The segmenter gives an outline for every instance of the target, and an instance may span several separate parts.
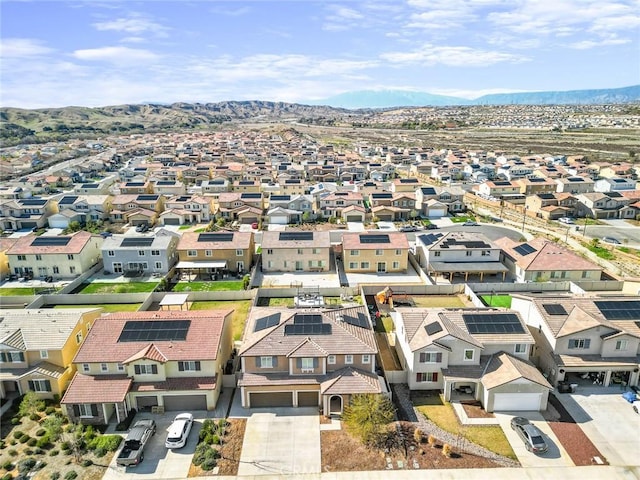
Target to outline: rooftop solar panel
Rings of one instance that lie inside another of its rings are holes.
[[[254,328],[254,333],[274,326],[279,324],[281,316],[280,312],[268,316],[260,318],[256,320]]]
[[[76,196],[66,196],[62,197],[58,203],[60,204],[58,205],[69,205],[75,203],[75,201],[80,197]]]
[[[345,323],[355,326],[363,328],[369,328],[369,321],[364,313],[358,312],[356,316],[350,315],[342,315],[342,318]]]
[[[510,333],[525,333],[524,329],[517,315],[510,313],[505,313],[492,312],[488,313],[463,314],[462,316],[468,331],[471,334],[477,334]]]
[[[570,177],[566,179],[568,180],[566,181],[571,182],[583,182],[584,180],[583,178],[579,177]]]
[[[558,304],[543,304],[542,306],[547,313],[547,314],[552,315],[567,315],[567,313],[565,309],[562,305]]]
[[[418,236],[418,237],[423,244],[427,246],[432,244],[439,240],[443,235],[444,234],[440,233],[435,234],[432,233],[428,234],[423,234]]]
[[[319,323],[315,324],[293,324],[285,325],[284,331],[284,335],[330,335],[332,331],[331,324]]]
[[[291,197],[290,195],[271,195],[270,197],[270,201],[289,201]]]
[[[294,316],[294,324],[317,324],[322,323],[322,315],[318,314],[312,314],[296,313]]]
[[[53,237],[41,236],[34,239],[31,243],[32,246],[66,246],[70,241],[72,237]]]
[[[20,199],[19,202],[21,205],[28,206],[42,206],[46,203],[46,199]]]
[[[514,248],[514,251],[523,256],[525,256],[537,251],[535,248],[526,243],[525,243]]]
[[[157,180],[156,185],[161,186],[167,186],[176,185],[176,182],[174,181],[158,181]]]
[[[200,242],[233,242],[234,233],[199,233],[197,241]]]
[[[364,235],[359,235],[360,243],[363,244],[374,244],[378,243],[383,244],[390,244],[390,239],[388,234],[366,234]]]
[[[160,195],[147,195],[141,194],[143,195],[138,195],[136,198],[137,201],[154,201],[158,200],[159,196]]]
[[[426,333],[431,336],[442,331],[443,331],[443,329],[440,323],[436,321],[430,323],[425,326]]]
[[[186,339],[191,321],[189,320],[173,320],[135,321],[131,320],[126,322],[117,341],[120,342],[155,341],[182,341]]]
[[[511,182],[507,181],[493,181],[494,185],[499,186],[507,186],[511,185]]]
[[[640,300],[609,300],[607,301],[595,301],[594,303],[596,306],[607,320],[640,320]]]
[[[372,193],[372,195],[371,195],[373,199],[390,199],[393,197],[392,193]]]
[[[313,232],[279,232],[279,241],[313,241]]]
[[[126,182],[125,186],[128,187],[141,187],[145,185],[145,183],[143,182]]]
[[[124,247],[147,247],[153,245],[154,237],[128,237],[122,239],[121,246]]]
[[[260,193],[242,193],[240,197],[242,199],[260,199],[262,196],[262,194]]]

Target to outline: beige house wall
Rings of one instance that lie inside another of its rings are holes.
[[[262,250],[262,268],[264,272],[292,272],[296,271],[296,262],[300,262],[302,267],[302,271],[329,271],[330,267],[330,247],[322,248],[317,247],[315,248],[275,248]],[[322,267],[318,267],[318,262],[322,262]],[[309,262],[313,262],[311,267]],[[314,250],[318,253],[313,254]]]
[[[350,273],[373,273],[377,272],[378,262],[386,262],[386,271],[391,273],[406,272],[408,267],[408,253],[405,249],[387,249],[381,248],[383,255],[376,255],[376,250],[370,249],[360,249],[358,255],[352,255],[352,251],[347,249],[343,250],[343,257],[345,272]],[[361,264],[368,261],[369,265],[367,268],[362,268]],[[351,265],[352,262],[357,262],[357,267]],[[393,266],[394,262],[398,262],[398,267]],[[395,251],[399,250],[399,256]]]

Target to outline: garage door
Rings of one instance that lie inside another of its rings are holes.
[[[180,225],[180,219],[174,218],[165,218],[164,220],[164,224],[167,225]]]
[[[207,406],[206,395],[180,395],[178,396],[164,396],[163,398],[165,411],[188,410],[186,411],[195,410],[206,410]]]
[[[37,223],[33,222],[22,222],[21,224],[21,228],[23,229],[32,228],[37,228]]]
[[[271,393],[249,393],[249,403],[251,408],[268,407],[282,407],[293,406],[293,399],[292,392],[275,392]]]
[[[318,392],[298,392],[298,406],[303,407],[314,407],[319,405],[319,397]]]
[[[494,411],[539,411],[541,401],[542,393],[496,393],[494,396]]]
[[[446,215],[446,210],[444,209],[439,209],[435,209],[429,210],[428,215],[429,218],[440,218]]]
[[[392,215],[386,215],[382,214],[384,215],[377,215],[380,222],[381,221],[393,221]]]
[[[351,215],[346,217],[346,221],[349,222],[362,222],[362,217],[358,215]]]
[[[140,410],[146,408],[159,405],[158,404],[158,400],[157,396],[137,396],[136,399],[137,409]]]
[[[240,223],[243,224],[250,224],[258,221],[257,217],[244,217],[240,219]]]
[[[281,216],[276,215],[269,217],[269,224],[287,225],[288,223],[288,217],[286,216]]]

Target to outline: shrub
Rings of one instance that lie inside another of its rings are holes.
[[[40,421],[41,418],[39,414],[38,413],[34,413],[29,416],[30,420],[37,422]]]
[[[11,420],[11,424],[13,425],[17,425],[21,423],[21,418],[19,417],[13,417]]]
[[[99,447],[95,449],[94,454],[97,458],[100,458],[107,454],[107,449],[100,447]]]
[[[18,454],[17,450],[13,449],[9,449],[7,453],[11,456],[14,457],[12,456],[17,456]]]
[[[69,442],[67,441],[63,441],[61,444],[61,449],[64,450],[70,450],[71,448],[71,446]]]
[[[39,461],[37,465],[37,469],[44,469],[42,468],[46,467],[47,463],[43,461]]]
[[[60,454],[59,450],[55,449],[54,449],[49,452],[50,457],[51,456],[56,456]]]
[[[27,441],[27,445],[31,447],[33,447],[37,445],[38,439],[32,437]]]
[[[451,456],[452,451],[452,447],[448,444],[444,444],[442,451],[442,453],[445,457],[450,458]]]
[[[51,406],[50,406],[45,409],[45,414],[50,415],[54,413],[55,413],[55,407]]]
[[[88,449],[89,448],[93,450],[102,449],[108,451],[116,451],[121,443],[122,439],[119,435],[103,435],[93,439],[88,445]]]
[[[81,465],[84,467],[91,467],[89,466],[93,465],[93,461],[89,459],[86,459],[82,461]]]
[[[37,437],[41,437],[46,434],[46,430],[41,428],[42,429],[38,429],[35,434]]]
[[[414,440],[418,443],[421,443],[422,441],[423,433],[421,429],[417,428],[415,428],[413,436],[414,436]]]
[[[19,438],[18,441],[21,443],[26,443],[31,440],[31,438],[30,436],[25,434],[25,435]]]
[[[13,434],[14,438],[18,439],[24,436],[25,434],[24,432],[20,430],[15,430]]]
[[[44,452],[45,451],[41,448],[37,448],[34,450],[34,454],[38,455],[42,455]]]
[[[433,435],[429,435],[427,440],[430,447],[435,447],[436,443],[436,439]]]
[[[220,437],[217,435],[212,435],[212,443],[218,445],[221,443]]]
[[[124,431],[128,430],[129,427],[135,416],[137,412],[134,408],[128,414],[125,420],[117,424],[116,429],[116,431]]]
[[[44,402],[38,405],[37,404],[36,411],[39,412],[45,412],[46,408],[46,403]]]
[[[4,449],[6,446],[6,445],[5,441],[0,441],[0,450]]]
[[[10,445],[14,446],[15,444],[16,446],[17,442],[15,439],[13,439],[9,441]]]
[[[72,470],[68,472],[67,473],[64,478],[66,480],[74,480],[77,478],[78,474],[73,470]]]
[[[5,475],[1,477],[1,480],[13,480],[13,476],[10,474],[9,473],[5,474]]]
[[[4,461],[6,462],[2,463],[1,468],[7,471],[10,471],[14,469],[14,466],[11,461]]]
[[[209,446],[205,443],[199,443],[196,448],[192,459],[192,463],[197,466],[201,465],[204,460],[206,459],[207,451],[211,450]]]
[[[44,436],[37,440],[36,445],[37,447],[41,448],[45,448],[49,446],[50,444],[50,437],[47,435]]]
[[[56,471],[51,473],[49,478],[51,479],[49,480],[59,480],[61,475],[60,474],[60,473]]]
[[[217,464],[217,460],[214,458],[207,458],[202,462],[201,467],[204,471],[209,471],[215,468]]]
[[[26,455],[31,455],[35,452],[32,449],[28,448],[27,448],[22,452]]]
[[[18,470],[21,474],[22,473],[28,472],[33,469],[37,462],[34,458],[26,458],[24,459],[19,461],[17,465]]]

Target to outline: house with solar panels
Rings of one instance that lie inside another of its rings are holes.
[[[601,297],[578,297],[571,295],[535,295],[518,294],[512,296],[512,309],[518,311],[528,326],[536,341],[536,347],[532,359],[555,387],[562,381],[580,387],[639,386],[640,354],[640,300],[636,297],[613,296]]]
[[[346,273],[392,273],[407,272],[409,244],[405,234],[400,232],[390,232],[386,233],[343,233],[342,238],[342,259]]]
[[[268,407],[319,407],[324,415],[340,415],[354,394],[389,394],[389,389],[384,379],[376,373],[376,355],[378,351],[372,325],[365,306],[323,311],[314,311],[254,307],[246,323],[242,346],[239,352],[242,372],[238,381],[242,404],[245,408]]]
[[[155,224],[159,214],[164,210],[164,196],[155,194],[125,195],[121,194],[114,197],[112,201],[113,210],[110,213],[110,220],[115,223],[129,223],[134,226],[143,225],[151,226]]]
[[[72,422],[104,426],[111,421],[121,422],[132,408],[141,411],[178,411],[211,410],[215,408],[222,386],[223,367],[230,358],[233,347],[231,317],[233,310],[135,312],[115,313],[103,316],[96,320],[73,360],[77,370],[61,401],[61,405]]]
[[[474,399],[481,402],[486,411],[533,411],[546,410],[548,394],[552,387],[543,375],[529,360],[535,341],[519,314],[514,311],[490,309],[466,309],[454,310],[399,307],[391,314],[395,327],[397,353],[407,377],[407,382],[411,390],[442,390],[446,400],[460,399],[462,395],[472,395]]]
[[[172,235],[140,236],[128,236],[114,235],[104,239],[101,249],[104,270],[118,275],[137,276],[157,274],[164,275],[168,273],[178,260],[177,248],[179,237]]]
[[[330,233],[326,231],[299,232],[275,231],[263,232],[262,241],[262,271],[266,273],[275,272],[325,272],[330,270],[330,258],[331,248]]]
[[[111,196],[107,195],[77,195],[65,195],[57,201],[58,212],[48,217],[48,224],[50,228],[67,228],[70,222],[77,221],[80,223],[85,223],[89,221],[102,221],[108,219],[109,213],[111,209]]]
[[[100,250],[103,240],[101,236],[84,231],[80,231],[69,235],[61,236],[38,236],[31,234],[19,238],[5,253],[8,260],[11,273],[22,278],[36,278],[45,279],[49,277],[53,280],[67,280],[74,279],[90,269],[100,261]]]
[[[55,205],[52,199],[46,198],[35,198],[23,198],[0,200],[0,229],[4,231],[15,231],[25,229],[32,229],[41,228],[47,225],[47,218],[55,212]]]
[[[603,268],[566,248],[545,238],[540,237],[526,242],[517,242],[504,236],[493,243],[502,249],[501,258],[504,264],[509,270],[510,276],[518,283],[549,281],[572,281],[601,280]]]
[[[255,248],[253,232],[236,232],[184,232],[179,241],[177,249],[179,261],[176,267],[181,273],[190,276],[194,274],[205,279],[210,279],[228,272],[237,273],[248,273],[253,266]]]
[[[160,216],[160,222],[164,225],[177,225],[190,224],[209,223],[213,217],[213,200],[210,196],[194,195],[177,195],[169,198],[165,201],[165,210]]]
[[[264,201],[262,192],[226,192],[220,194],[217,200],[216,216],[224,219],[228,221],[238,221],[244,224],[258,223],[263,215]]]

